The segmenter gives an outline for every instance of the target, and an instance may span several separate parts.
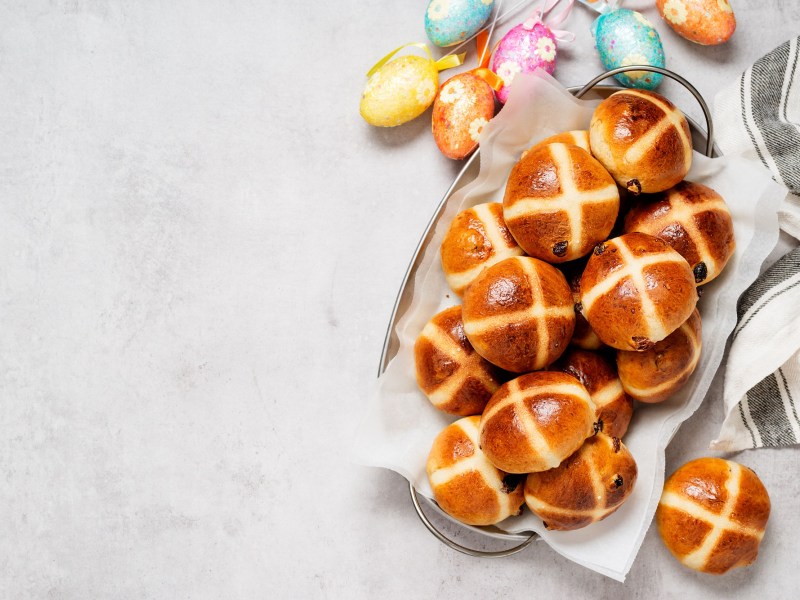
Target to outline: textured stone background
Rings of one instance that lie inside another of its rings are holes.
[[[357,2],[35,0],[0,4],[0,561],[0,598],[455,598],[566,597],[797,597],[798,450],[762,450],[737,457],[758,470],[772,494],[774,512],[758,564],[721,579],[682,570],[668,555],[651,529],[625,585],[575,566],[540,545],[500,562],[474,559],[452,552],[433,539],[416,520],[399,475],[349,464],[345,450],[373,380],[394,296],[421,230],[460,166],[440,156],[430,137],[428,116],[393,131],[369,128],[356,112],[365,72],[376,59],[402,43],[423,40],[424,2]],[[674,35],[646,1],[628,2],[651,17],[662,35],[670,67],[692,80],[709,99],[751,62],[798,31],[800,9],[793,1],[733,2],[740,26],[731,43],[714,49],[694,46]],[[593,17],[578,6],[567,24],[579,40],[561,48],[557,78],[567,85],[579,85],[601,70],[587,29]],[[669,470],[705,452],[722,419],[717,387],[698,414],[683,427],[668,451]],[[662,89],[681,103],[682,92],[668,83]],[[689,114],[700,114],[683,95]]]

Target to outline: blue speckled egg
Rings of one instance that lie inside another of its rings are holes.
[[[479,31],[489,18],[494,0],[430,0],[425,15],[425,30],[431,42],[438,46],[443,47],[451,46],[462,42]]]
[[[608,70],[628,65],[643,64],[665,68],[665,57],[659,34],[650,22],[638,12],[626,9],[618,9],[602,15],[594,22],[594,35],[597,49],[604,67]],[[643,71],[632,71],[614,76],[623,86],[652,90],[660,84],[663,78],[661,74]]]

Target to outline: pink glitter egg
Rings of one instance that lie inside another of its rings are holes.
[[[557,46],[555,37],[549,28],[538,22],[527,28],[528,23],[524,23],[513,28],[500,40],[494,51],[490,69],[502,79],[504,84],[497,94],[499,101],[505,104],[514,78],[520,73],[531,73],[537,68],[541,68],[551,75],[555,71]]]

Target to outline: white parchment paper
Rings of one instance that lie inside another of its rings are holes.
[[[785,192],[767,174],[747,161],[734,158],[709,159],[695,152],[693,165],[687,179],[710,186],[726,198],[733,216],[737,249],[723,274],[705,287],[699,306],[702,319],[703,353],[695,373],[681,392],[662,404],[638,406],[624,441],[637,461],[639,477],[631,497],[615,514],[582,530],[570,532],[547,532],[539,519],[527,511],[498,525],[510,532],[535,531],[558,553],[584,566],[621,581],[630,568],[654,514],[664,479],[664,450],[679,427],[700,405],[722,360],[727,339],[736,322],[736,301],[745,288],[757,277],[760,266],[778,239],[776,209]],[[413,343],[427,321],[440,310],[460,301],[447,287],[440,264],[439,247],[451,220],[462,209],[482,202],[502,201],[507,176],[523,150],[537,141],[561,131],[587,128],[596,102],[579,101],[552,78],[541,72],[534,75],[522,75],[515,79],[514,91],[500,114],[487,125],[481,139],[479,177],[449,197],[444,214],[429,245],[425,249],[413,281],[414,299],[396,327],[401,348],[378,381],[373,395],[365,404],[365,415],[357,433],[354,446],[356,460],[362,464],[390,468],[410,480],[421,494],[432,497],[424,467],[433,438],[455,418],[436,411],[416,386],[413,361]]]

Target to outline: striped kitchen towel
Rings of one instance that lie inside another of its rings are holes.
[[[795,247],[762,274],[738,300],[738,321],[730,345],[724,385],[725,420],[718,438],[710,444],[713,449],[730,451],[767,446],[800,444],[800,248]],[[715,123],[718,133],[717,142],[725,155],[741,155],[759,162],[771,171],[775,180],[790,190],[779,211],[779,223],[784,232],[796,238],[791,245],[796,246],[800,235],[800,75],[799,70],[800,37],[786,42],[760,59],[733,84],[719,92],[715,99]]]

